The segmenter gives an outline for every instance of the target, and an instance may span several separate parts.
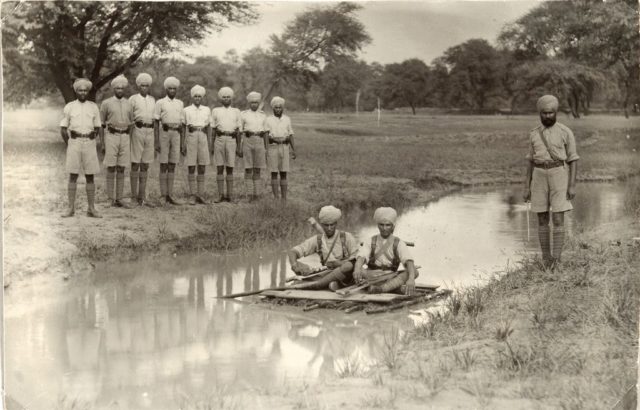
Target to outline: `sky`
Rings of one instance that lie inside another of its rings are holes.
[[[364,48],[360,56],[365,61],[385,64],[399,62],[411,58],[419,58],[429,64],[434,59],[442,55],[446,49],[472,38],[483,38],[494,44],[497,36],[504,24],[514,21],[541,2],[530,0],[485,1],[388,1],[358,2],[364,7],[356,14],[372,38],[372,42]],[[228,49],[236,49],[240,55],[256,46],[268,47],[268,39],[271,34],[281,34],[286,23],[309,7],[328,5],[328,2],[307,2],[278,1],[257,3],[257,9],[260,15],[259,21],[249,26],[233,27],[228,28],[219,33],[214,33],[197,45],[187,48],[182,52],[193,57],[208,55],[223,57]]]

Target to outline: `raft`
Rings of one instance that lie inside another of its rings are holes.
[[[416,295],[411,296],[395,293],[389,293],[371,294],[364,291],[359,291],[343,296],[329,290],[306,290],[296,289],[274,290],[265,290],[259,293],[263,302],[280,305],[290,305],[301,307],[303,311],[307,311],[321,308],[325,309],[340,310],[348,313],[363,310],[368,314],[387,312],[420,303],[427,303],[442,299],[452,292],[446,289],[438,290],[438,286],[432,285],[416,285]]]

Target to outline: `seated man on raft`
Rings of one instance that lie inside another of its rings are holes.
[[[321,278],[312,282],[299,284],[293,286],[300,289],[323,289],[328,288],[334,291],[353,282],[353,262],[358,251],[358,244],[354,236],[350,233],[336,229],[337,223],[343,213],[337,208],[331,205],[320,208],[318,219],[324,233],[312,236],[287,252],[292,270],[297,274],[305,276],[311,274],[311,267],[297,260],[315,253],[319,255],[321,264],[332,270]]]
[[[384,293],[393,292],[404,287],[405,295],[415,295],[415,279],[418,274],[412,257],[405,242],[393,235],[397,214],[393,208],[381,207],[374,212],[374,219],[378,226],[379,234],[372,236],[370,243],[365,242],[359,252],[355,264],[353,275],[356,283],[364,283],[373,279],[374,269],[377,277],[381,271],[397,272],[394,276],[384,282],[372,284],[368,289],[370,293]],[[404,265],[405,271],[397,271],[400,264]],[[363,270],[363,266],[366,262],[368,270]]]

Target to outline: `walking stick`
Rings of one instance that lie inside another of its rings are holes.
[[[527,242],[531,241],[530,240],[530,216],[531,202],[527,202]]]

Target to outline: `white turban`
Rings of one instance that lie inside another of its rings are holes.
[[[551,110],[557,112],[559,105],[559,101],[555,96],[549,95],[544,95],[538,99],[537,104],[536,104],[538,112],[547,111]]]
[[[249,93],[246,98],[249,103],[254,102],[260,102],[261,100],[261,94],[257,92],[253,91]]]
[[[375,210],[374,219],[377,224],[395,224],[397,217],[397,212],[393,208],[387,207],[381,207]]]
[[[120,86],[123,87],[127,87],[128,85],[128,81],[124,75],[120,75],[116,77],[111,81],[111,87],[115,88],[116,87]]]
[[[199,85],[194,85],[191,89],[191,96],[193,97],[197,95],[204,97],[204,96],[206,92],[205,88]]]
[[[167,78],[166,78],[164,82],[164,88],[166,89],[170,87],[179,87],[180,83],[180,81],[176,78],[172,76]]]
[[[218,92],[218,97],[221,98],[225,96],[230,96],[232,99],[234,95],[234,91],[229,87],[222,87]]]
[[[152,76],[146,73],[140,73],[136,78],[136,84],[139,86],[144,84],[149,85],[153,84],[152,83]]]
[[[319,222],[322,224],[329,224],[336,223],[340,219],[342,215],[341,211],[337,208],[331,205],[325,206],[320,209],[319,214]]]
[[[74,91],[76,91],[82,86],[88,86],[89,89],[93,88],[92,87],[92,82],[87,79],[83,78],[79,78],[74,81],[73,86]]]
[[[284,106],[285,102],[285,99],[281,97],[277,96],[273,97],[270,103],[271,107],[275,107],[273,106],[278,105]]]

